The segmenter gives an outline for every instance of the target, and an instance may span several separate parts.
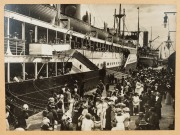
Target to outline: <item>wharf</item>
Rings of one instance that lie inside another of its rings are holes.
[[[166,105],[164,101],[164,98],[162,101],[162,119],[160,121],[160,129],[163,130],[169,130],[169,125],[173,123],[174,115],[175,115],[172,105]],[[27,122],[29,125],[29,129],[27,130],[32,131],[38,131],[42,130],[40,129],[42,118],[42,112],[39,112],[39,113],[32,116],[28,118]],[[130,129],[133,130],[135,129],[135,120],[136,120],[138,116],[131,116]],[[86,92],[86,94],[90,94],[94,92],[96,90],[94,89],[88,92]],[[110,85],[110,90],[113,90],[114,89],[114,85]],[[60,125],[59,124],[55,130],[58,131],[59,131],[59,129]],[[106,96],[106,91],[104,90],[102,95],[105,96]]]

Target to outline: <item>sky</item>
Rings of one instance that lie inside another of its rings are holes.
[[[168,16],[169,23],[169,27],[164,28],[164,22],[163,24],[165,14],[163,13],[166,12],[176,12],[176,5],[152,5],[148,4],[140,5],[132,4],[134,5],[121,5],[121,9],[125,9],[126,15],[125,23],[128,31],[137,31],[138,17],[138,12],[137,7],[139,7],[140,32],[141,31],[148,31],[149,33],[149,41],[151,38],[151,26],[152,28],[152,39],[156,38],[158,36],[160,37],[152,43],[153,48],[157,48],[161,43],[167,40],[168,32],[169,31],[176,31],[176,14],[167,14]],[[102,23],[104,22],[108,23],[108,27],[113,27],[114,21],[113,17],[114,13],[115,8],[116,9],[116,13],[119,12],[119,4],[98,4],[94,5],[90,4],[92,5],[81,5],[81,16],[85,15],[86,11],[90,12],[93,19],[95,16],[95,26],[98,27],[102,28],[104,24]],[[173,47],[170,48],[171,54],[175,49],[175,40],[176,32],[170,32],[170,36],[172,41],[173,41]],[[140,35],[140,44],[142,45],[143,32]],[[166,43],[162,44],[165,45],[165,44]]]

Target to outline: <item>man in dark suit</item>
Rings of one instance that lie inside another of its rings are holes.
[[[109,103],[107,110],[106,108],[106,121],[105,130],[111,130],[112,127],[111,122],[111,113],[112,109]]]
[[[161,101],[162,101],[162,97],[158,91],[156,94],[156,99],[155,106],[156,112],[158,116],[159,119],[161,119],[161,110],[162,106]]]
[[[149,119],[149,124],[150,130],[160,130],[159,123],[158,114],[157,116],[156,111],[154,107],[151,107],[150,112],[151,110],[151,113]]]

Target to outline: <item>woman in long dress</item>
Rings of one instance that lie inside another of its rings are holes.
[[[102,111],[100,119],[101,119],[101,128],[104,129],[106,124],[106,110],[108,107],[107,100],[105,99],[102,104]]]
[[[91,116],[88,112],[85,116],[85,117],[82,121],[81,130],[84,131],[91,131],[94,127],[94,123],[91,119]]]
[[[135,93],[133,97],[132,98],[133,108],[133,112],[135,116],[139,111],[140,104],[140,100],[138,94],[139,93]]]
[[[102,112],[102,105],[103,105],[101,100],[99,99],[97,99],[96,106],[97,112],[97,116],[99,116],[99,118]]]
[[[140,96],[143,90],[143,84],[142,84],[139,82],[136,83],[135,93],[138,93],[139,97]]]

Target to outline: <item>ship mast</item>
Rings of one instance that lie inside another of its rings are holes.
[[[123,34],[123,38],[124,40],[124,35],[125,29],[124,31],[125,27],[125,9],[123,9],[123,15],[124,13],[123,20],[123,32],[122,36]]]
[[[118,29],[119,33],[119,36],[121,36],[121,18],[119,16],[119,31]],[[119,13],[121,16],[121,3],[119,9]]]
[[[138,36],[137,42],[137,46],[139,46],[139,7],[137,8],[138,10],[138,33],[137,38]]]
[[[119,22],[118,20],[117,28],[118,26],[117,32],[120,37],[121,35],[121,19],[124,15],[125,14],[121,14],[121,5],[120,3],[119,10],[119,14],[115,14],[115,18],[118,18]],[[115,11],[116,11],[116,10],[115,9]],[[115,27],[115,24],[114,25]]]
[[[152,25],[151,28],[151,35],[150,46],[150,50],[152,46],[151,42],[152,44]]]
[[[115,31],[115,27],[116,15],[116,10],[115,8],[114,19],[114,29]]]

